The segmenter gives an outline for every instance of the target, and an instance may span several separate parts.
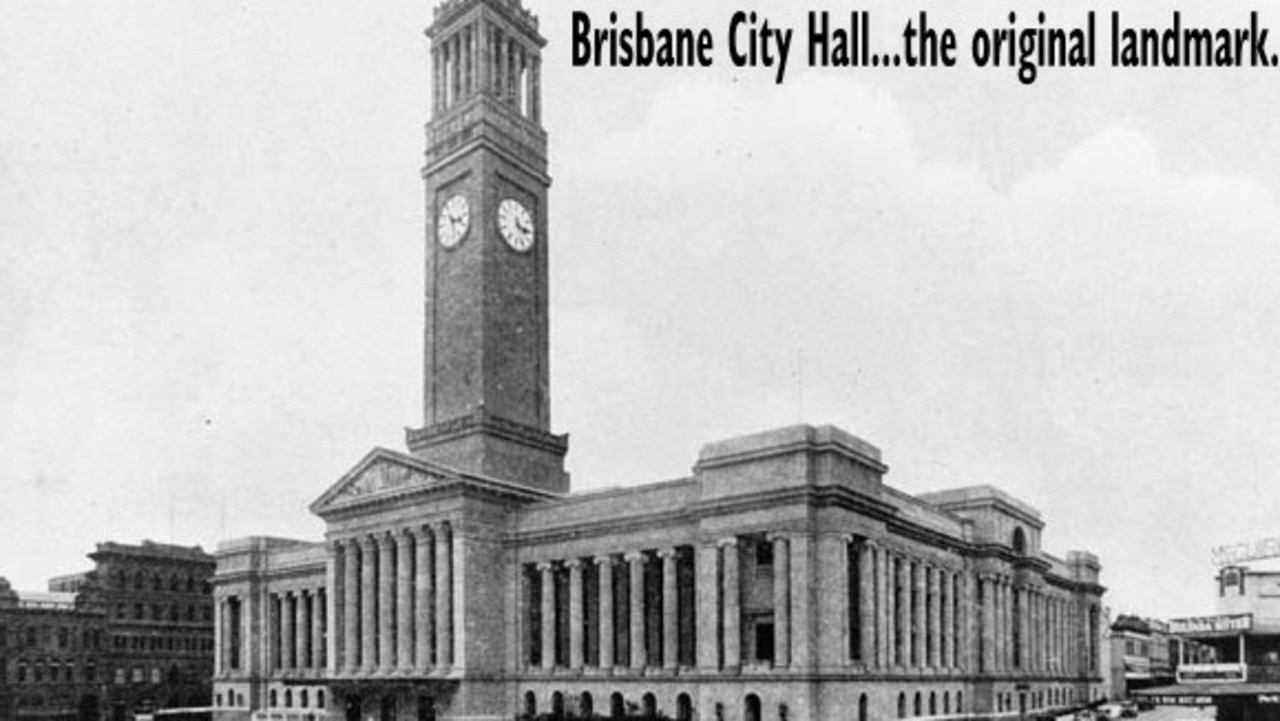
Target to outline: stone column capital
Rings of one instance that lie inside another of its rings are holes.
[[[716,545],[721,548],[732,548],[737,546],[739,542],[737,536],[732,536],[730,537],[721,538],[716,541]]]
[[[785,541],[789,540],[792,534],[786,531],[771,531],[766,533],[766,539],[770,542]]]
[[[624,554],[624,559],[630,563],[643,562],[644,558],[644,554],[643,551],[629,551]]]
[[[673,547],[668,548],[663,548],[658,550],[656,554],[659,558],[664,560],[676,557],[677,553],[676,549]]]
[[[563,563],[565,567],[571,570],[579,569],[583,566],[583,562],[581,558],[571,558],[564,561]]]
[[[614,563],[614,557],[610,554],[603,554],[593,557],[592,561],[598,566],[604,566],[611,567]]]
[[[408,527],[401,527],[391,532],[397,542],[398,545],[407,545],[414,540],[415,536],[413,531]]]
[[[374,538],[378,546],[379,550],[386,550],[394,544],[393,531],[384,531],[376,534]]]
[[[535,564],[536,570],[543,573],[550,572],[553,568],[553,562],[549,561],[542,561]]]

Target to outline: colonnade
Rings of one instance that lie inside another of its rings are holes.
[[[327,594],[324,588],[301,588],[293,590],[269,593],[267,609],[268,670],[287,670],[322,669],[327,666],[326,616]]]
[[[979,574],[981,613],[980,632],[984,640],[981,657],[981,670],[993,672],[1025,672],[1059,674],[1076,673],[1079,669],[1079,649],[1076,640],[1080,638],[1082,630],[1072,600],[1050,593],[1038,586],[1016,583],[1012,578],[998,574]]]
[[[969,596],[968,574],[958,566],[912,555],[908,552],[892,548],[872,540],[867,540],[858,544],[859,587],[863,595],[862,623],[864,631],[859,658],[867,667],[877,669],[948,670],[969,668],[967,623],[970,605],[965,601]]]
[[[914,559],[874,542],[847,534],[771,533],[745,537],[731,536],[692,546],[651,549],[526,563],[522,575],[524,663],[531,668],[672,669],[690,665],[709,671],[765,663],[781,670],[859,664],[868,669],[949,669],[961,667],[965,574],[961,569]],[[752,584],[768,573],[770,598],[762,601]],[[768,623],[772,634],[752,635],[752,627]],[[768,544],[770,553],[753,558],[748,552]],[[683,595],[677,588],[684,578],[694,587]],[[761,649],[754,644],[772,637],[772,648]],[[756,561],[768,556],[768,567]]]
[[[331,670],[343,674],[444,671],[452,667],[454,660],[454,600],[455,594],[453,530],[447,521],[340,539],[330,545],[328,576],[333,592],[336,653],[331,661]]]
[[[536,122],[540,121],[540,59],[537,52],[527,49],[522,42],[504,32],[499,26],[481,18],[461,26],[447,37],[436,39],[432,52],[434,111],[437,116],[460,99],[480,90],[515,108],[519,113]]]

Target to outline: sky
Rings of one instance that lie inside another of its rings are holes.
[[[889,485],[909,493],[991,483],[1042,510],[1048,552],[1088,549],[1100,555],[1111,611],[1163,618],[1214,613],[1212,547],[1277,534],[1280,391],[1273,369],[1280,358],[1280,143],[1276,70],[1047,68],[1028,86],[1009,68],[974,68],[966,44],[975,27],[1007,28],[1009,10],[1071,27],[1083,21],[1079,2],[758,2],[749,9],[797,32],[783,83],[772,68],[736,68],[728,61],[726,27],[738,3],[667,0],[526,0],[544,34],[543,119],[550,138],[551,369],[553,429],[570,434],[569,472],[578,491],[688,476],[703,443],[792,423],[834,424],[882,448]],[[305,508],[375,445],[403,450],[404,428],[422,425],[423,125],[429,117],[428,2],[205,0],[0,0],[0,512],[0,575],[35,591],[51,576],[87,569],[95,542],[151,539],[214,548],[219,540],[257,534],[321,539],[324,527]],[[961,62],[950,68],[809,69],[804,61],[805,11],[870,12],[874,46],[887,51],[916,11],[961,37]],[[710,28],[717,62],[709,69],[572,67],[571,12],[632,24],[639,8],[648,26]],[[1184,24],[1247,25],[1248,4],[1198,1],[1091,4],[1100,14],[1163,27],[1177,8]]]

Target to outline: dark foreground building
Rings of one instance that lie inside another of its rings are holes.
[[[137,545],[100,543],[90,557],[96,563],[92,571],[52,579],[45,593],[15,592],[0,578],[0,667],[5,670],[0,687],[0,719],[71,719],[123,721],[136,713],[159,708],[209,706],[213,660],[212,557],[200,549],[148,542]]]
[[[887,468],[877,447],[833,426],[794,426],[706,444],[686,478],[619,490],[572,494],[563,462],[569,439],[551,432],[548,375],[547,137],[541,123],[541,38],[536,19],[515,0],[451,0],[438,7],[431,27],[434,111],[427,128],[425,424],[407,432],[406,451],[375,448],[323,492],[309,508],[327,524],[323,542],[254,537],[220,544],[216,581],[218,656],[214,697],[217,719],[471,720],[552,717],[638,716],[710,721],[845,721],[910,717],[990,717],[1070,708],[1100,698],[1100,563],[1087,551],[1054,556],[1040,546],[1044,521],[1038,510],[990,485],[909,496],[883,483]]]

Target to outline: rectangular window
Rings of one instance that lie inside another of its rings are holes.
[[[774,624],[771,622],[757,622],[754,627],[755,629],[755,655],[757,661],[771,663],[774,661]]]

